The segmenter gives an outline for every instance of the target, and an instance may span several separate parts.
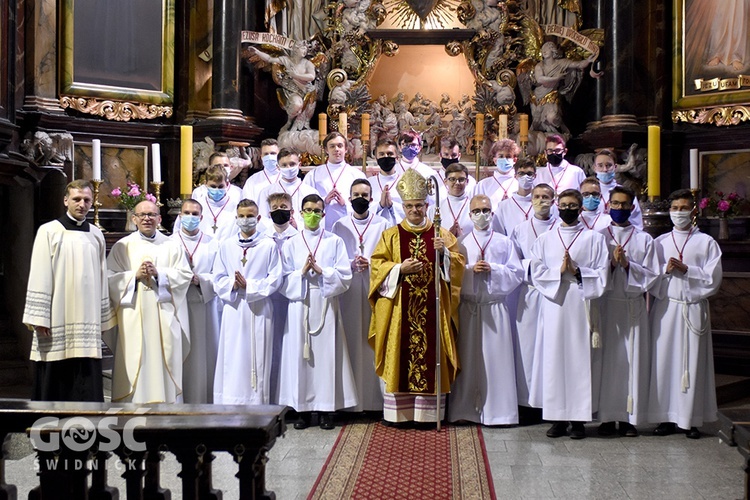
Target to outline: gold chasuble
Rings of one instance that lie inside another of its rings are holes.
[[[436,324],[434,270],[435,257],[433,224],[428,221],[425,227],[415,228],[403,220],[399,225],[386,229],[372,256],[369,300],[373,310],[369,333],[369,341],[375,352],[375,372],[384,380],[386,393],[435,394],[435,328]],[[441,393],[448,393],[459,368],[455,339],[458,323],[458,304],[465,261],[464,256],[459,252],[456,237],[441,227],[441,235],[450,254],[450,282],[440,281],[440,329],[442,342],[441,363]],[[395,265],[408,258],[417,259],[425,263],[419,273],[400,276],[395,294],[391,299],[381,294]]]

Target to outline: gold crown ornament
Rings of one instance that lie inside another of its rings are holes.
[[[403,201],[410,200],[426,200],[429,194],[429,182],[413,168],[409,168],[401,177],[396,186],[397,191]]]

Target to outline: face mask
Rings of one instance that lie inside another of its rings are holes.
[[[189,232],[196,230],[199,226],[200,221],[200,217],[195,215],[181,215],[181,224],[184,229]]]
[[[670,217],[675,227],[681,229],[687,227],[692,224],[692,212],[688,211],[680,211],[674,212],[670,211]]]
[[[583,204],[584,208],[588,211],[596,211],[600,205],[601,199],[600,197],[587,196],[583,200]]]
[[[598,179],[601,183],[607,184],[611,182],[615,177],[615,172],[613,171],[611,172],[597,172],[596,175]]]
[[[278,209],[270,212],[270,216],[274,224],[279,225],[283,225],[289,222],[291,218],[291,210],[282,209]]]
[[[390,172],[394,168],[396,161],[396,157],[382,157],[377,159],[377,163],[380,168],[383,172]]]
[[[532,204],[535,214],[540,217],[545,219],[549,216],[551,208],[551,200],[536,199],[532,201]]]
[[[579,213],[579,209],[560,209],[559,212],[560,218],[566,223],[564,224],[570,225],[578,219]]]
[[[610,209],[609,215],[613,221],[617,224],[623,224],[628,221],[632,211],[632,209]]]
[[[476,227],[482,230],[486,229],[489,225],[492,219],[492,213],[481,213],[473,214],[473,213],[469,216]]]
[[[408,161],[412,161],[418,155],[419,151],[418,146],[413,145],[409,145],[404,147],[401,151],[401,155]]]
[[[320,222],[322,218],[322,214],[310,213],[304,213],[304,211],[302,215],[305,223],[306,227],[312,230],[316,230],[319,226]]]
[[[509,158],[498,158],[496,161],[496,166],[499,172],[504,174],[509,172],[513,168],[514,164],[513,160]]]
[[[256,227],[258,222],[257,218],[251,218],[237,218],[236,223],[243,233],[247,234],[251,232]]]
[[[517,178],[518,182],[519,188],[526,190],[530,190],[532,188],[533,184],[534,177],[530,175],[522,175]]]
[[[291,181],[298,177],[299,170],[299,166],[295,166],[293,167],[281,168],[280,170],[283,178],[288,181]]]
[[[441,165],[445,168],[452,164],[460,162],[458,158],[441,158]]]
[[[264,168],[267,172],[271,172],[277,169],[277,154],[268,154],[261,158]]]
[[[351,204],[353,209],[357,214],[362,215],[368,211],[370,202],[365,198],[360,197],[352,199]]]
[[[555,167],[559,166],[562,163],[563,159],[563,154],[553,153],[551,154],[547,154],[547,159],[550,165],[554,166]]]
[[[226,189],[224,188],[217,188],[207,187],[208,195],[212,200],[217,202],[221,200],[225,195],[226,193]]]

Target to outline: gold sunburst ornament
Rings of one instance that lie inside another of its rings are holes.
[[[387,10],[388,14],[393,20],[393,24],[403,29],[408,29],[447,28],[455,17],[455,13],[460,1],[458,0],[384,0],[383,3]]]

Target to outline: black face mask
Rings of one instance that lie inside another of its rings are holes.
[[[353,209],[357,214],[362,215],[368,211],[370,202],[365,198],[362,197],[352,198],[351,204]]]
[[[441,158],[441,163],[444,168],[446,168],[450,165],[459,162],[459,158]]]
[[[274,224],[281,225],[285,224],[290,221],[291,215],[291,210],[278,209],[270,212],[270,216]]]
[[[547,161],[548,161],[550,165],[557,167],[558,166],[562,163],[563,159],[563,154],[553,153],[551,154],[547,154]]]
[[[579,209],[559,209],[559,215],[561,219],[565,224],[569,225],[576,221],[579,215]]]
[[[377,158],[377,162],[382,171],[386,172],[390,172],[394,167],[396,163],[396,157],[380,157],[382,158]]]

